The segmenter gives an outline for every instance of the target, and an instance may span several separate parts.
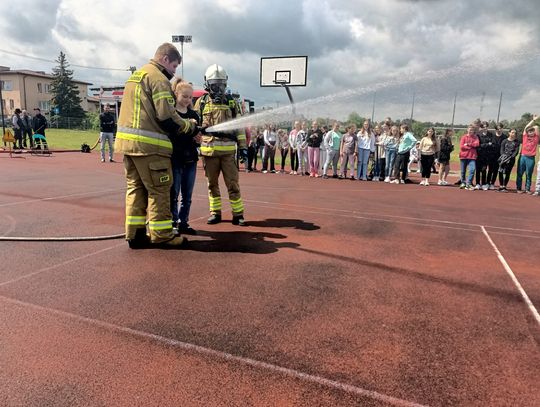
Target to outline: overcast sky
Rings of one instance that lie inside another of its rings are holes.
[[[364,116],[371,116],[375,97],[375,119],[380,120],[386,116],[401,118],[410,116],[413,93],[416,101],[414,115],[416,119],[451,122],[453,98],[457,92],[456,123],[466,123],[481,115],[483,119],[496,119],[499,97],[503,91],[501,119],[515,119],[525,112],[540,113],[540,5],[537,0],[426,0],[422,1],[406,0],[275,0],[271,1],[239,0],[184,0],[178,1],[106,0],[3,0],[0,15],[0,49],[52,60],[63,50],[72,64],[114,68],[140,67],[152,56],[157,46],[177,34],[193,35],[193,43],[184,45],[184,77],[201,88],[205,69],[214,62],[221,65],[228,71],[230,87],[261,106],[284,106],[288,101],[285,90],[278,88],[260,88],[260,57],[295,55],[308,55],[307,87],[291,88],[297,102],[337,93],[336,99],[323,102],[347,114],[354,111]],[[77,79],[86,80],[97,86],[123,84],[130,72],[85,69],[73,67]],[[53,63],[8,54],[0,50],[0,65],[51,72]],[[344,98],[341,92],[353,89],[355,97]],[[312,113],[325,117],[320,107]],[[377,89],[377,95],[364,89]]]

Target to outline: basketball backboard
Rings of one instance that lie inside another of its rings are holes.
[[[281,57],[261,57],[260,74],[260,87],[276,87],[284,85],[289,86],[306,86],[307,80],[307,56],[285,56]]]

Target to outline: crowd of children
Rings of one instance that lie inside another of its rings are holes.
[[[408,124],[395,125],[389,118],[373,126],[370,120],[365,120],[358,131],[355,124],[350,124],[341,129],[339,122],[334,122],[331,129],[321,128],[315,120],[308,131],[306,122],[297,121],[290,132],[268,124],[263,129],[251,128],[246,172],[257,171],[258,156],[263,160],[262,173],[276,173],[274,158],[277,150],[281,152],[281,173],[285,172],[286,158],[290,157],[290,174],[327,179],[331,168],[333,178],[367,181],[380,181],[397,184],[411,183],[408,176],[412,164],[417,163],[421,178],[420,185],[428,187],[433,172],[438,174],[437,185],[444,186],[449,185],[448,176],[450,172],[451,155],[454,150],[454,129],[446,129],[443,134],[438,135],[433,127],[429,128],[419,141],[413,134]],[[540,137],[539,127],[534,125],[539,116],[534,115],[523,131],[522,141],[518,140],[518,130],[513,128],[506,133],[499,124],[494,131],[488,129],[488,123],[477,120],[469,126],[459,141],[460,179],[455,184],[466,190],[496,190],[507,193],[511,173],[517,161],[516,191],[539,196],[540,188],[540,162],[537,169],[538,173],[534,194],[531,189],[536,155]],[[499,185],[496,189],[497,177]]]

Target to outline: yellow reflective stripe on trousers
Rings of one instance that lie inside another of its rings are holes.
[[[121,132],[116,133],[116,137],[120,139],[138,142],[145,143],[158,146],[165,148],[172,149],[172,143],[167,140],[161,140],[151,137],[141,135],[137,135]]]
[[[154,230],[161,230],[172,229],[172,220],[166,220],[162,221],[150,221],[149,224],[149,229]]]
[[[209,146],[211,147],[201,146],[200,148],[201,152],[223,151],[236,151],[236,145],[231,145],[233,146]]]
[[[213,197],[209,196],[209,202],[210,210],[221,210],[222,206],[221,197]]]
[[[237,199],[239,200],[230,200],[230,204],[233,212],[243,212],[244,208],[243,203],[241,199]]]
[[[144,216],[126,216],[126,224],[129,225],[145,225],[146,223],[146,217]]]
[[[141,90],[141,85],[137,84],[135,89],[134,96],[134,100],[133,123],[133,127],[135,128],[139,128],[140,126],[140,116],[141,102],[140,98]]]
[[[244,134],[240,134],[237,136],[237,140],[246,140],[246,135]]]

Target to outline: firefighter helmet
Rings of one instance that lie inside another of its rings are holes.
[[[211,64],[207,69],[205,73],[205,87],[212,97],[222,97],[225,93],[228,77],[226,72],[222,66],[215,64]]]

